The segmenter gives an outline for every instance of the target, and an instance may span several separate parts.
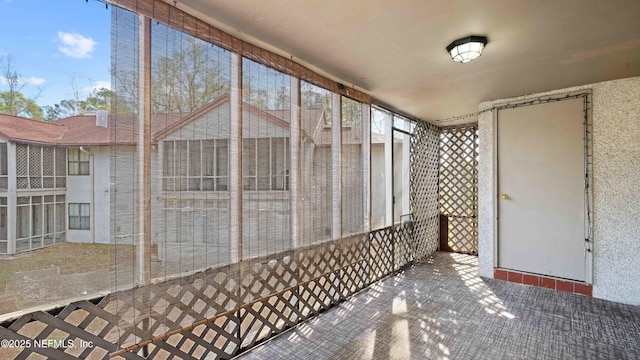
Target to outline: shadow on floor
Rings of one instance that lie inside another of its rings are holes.
[[[640,359],[640,308],[552,290],[482,278],[477,275],[477,257],[447,253],[437,253],[423,263],[375,284],[336,307],[241,356],[242,360],[257,359],[539,359]]]

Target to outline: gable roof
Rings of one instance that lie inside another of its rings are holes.
[[[197,111],[190,114],[186,117],[166,127],[158,132],[153,132],[153,139],[157,141],[161,140],[170,134],[201,117],[216,108],[230,102],[230,97],[228,94],[224,94],[214,101],[206,105]],[[247,103],[243,101],[243,111],[246,111],[280,127],[286,129],[290,129],[290,110],[263,110]]]
[[[54,144],[59,143],[67,129],[62,125],[35,120],[4,114],[0,114],[0,137],[6,141],[19,142],[27,142],[41,144]]]
[[[95,125],[95,115],[76,116],[54,121],[67,127],[67,132],[59,143],[63,145],[109,145],[113,144],[126,145],[132,145],[137,142],[138,130],[138,117],[133,114],[109,115],[108,127],[104,128]],[[170,134],[205,115],[209,112],[231,101],[229,94],[224,94],[213,101],[192,113],[162,113],[152,114],[151,124],[152,141],[160,141]],[[289,129],[288,117],[280,117],[243,102],[243,109],[281,127]]]
[[[69,146],[79,145],[101,145],[106,146],[115,144],[122,145],[132,145],[136,144],[138,135],[138,117],[134,114],[118,114],[109,116],[107,127],[96,126],[96,119],[95,115],[74,116],[58,120],[51,122],[65,126],[67,130],[58,144]],[[184,116],[184,114],[177,113],[173,114],[153,114],[151,121],[151,129],[152,135],[180,121]]]
[[[96,120],[95,116],[90,116],[75,116],[53,121],[51,123],[65,128],[66,130],[63,136],[59,142],[62,145],[108,145],[110,141],[110,129],[108,128],[96,126]]]
[[[183,118],[176,121],[172,122],[158,131],[152,131],[152,136],[153,140],[157,141],[161,140],[170,134],[201,117],[216,108],[230,101],[230,98],[228,94],[224,94],[215,100],[196,111]],[[170,114],[156,114],[156,116],[165,116]],[[153,129],[154,120],[152,115],[152,127]],[[157,124],[157,121],[154,122]]]
[[[4,114],[0,114],[0,137],[8,141],[55,145],[74,146],[106,146],[115,144],[124,145],[133,145],[137,143],[138,129],[138,117],[134,114],[122,114],[110,115],[106,127],[97,126],[95,115],[73,116],[49,122],[38,121]],[[229,94],[223,94],[215,100],[196,111],[191,113],[152,114],[151,123],[152,140],[158,141],[221,106],[230,102]],[[274,110],[264,110],[243,102],[243,112],[247,112],[284,129],[289,129],[291,113],[290,109]],[[302,109],[301,113],[303,121],[302,128],[304,134],[319,141],[321,130],[313,134],[308,131],[317,128],[322,129],[324,125],[324,109],[318,108]]]

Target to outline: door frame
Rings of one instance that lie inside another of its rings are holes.
[[[585,222],[584,226],[585,232],[585,283],[593,285],[593,250],[594,246],[593,227],[593,133],[592,110],[592,89],[587,89],[531,98],[498,103],[492,107],[492,142],[493,152],[492,157],[493,165],[493,182],[492,187],[493,201],[493,264],[494,268],[498,268],[499,254],[499,191],[499,185],[498,132],[498,114],[499,110],[509,109],[526,106],[531,106],[572,99],[582,98],[584,106],[584,120],[583,131],[585,182],[584,196],[585,200]]]
[[[407,192],[402,194],[403,199],[395,199],[395,192],[396,181],[395,174],[395,148],[393,140],[396,133],[403,135],[403,141],[408,139],[409,148],[405,148],[403,143],[402,155],[403,157],[403,166],[407,166],[407,180],[410,186],[410,156],[411,138],[415,135],[411,132],[410,125],[410,120],[404,118],[400,118],[405,121],[405,124],[410,129],[403,129],[395,127],[392,123],[391,132],[392,145],[391,148],[391,181],[392,207],[391,212],[392,226],[396,225],[395,216],[396,218],[395,207],[396,203],[400,200],[403,210],[406,204],[410,211],[410,199],[409,188],[406,189]],[[409,213],[400,213],[399,223],[402,224],[402,217],[405,216],[412,215]],[[395,120],[392,117],[392,122]],[[405,159],[405,154],[408,157]],[[406,159],[406,165],[404,162]]]

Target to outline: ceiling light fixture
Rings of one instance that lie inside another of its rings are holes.
[[[452,42],[446,49],[449,53],[452,59],[456,62],[467,63],[479,57],[487,43],[487,38],[483,36],[469,36],[464,38],[458,39]]]

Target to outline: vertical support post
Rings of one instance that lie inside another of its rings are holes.
[[[139,213],[138,248],[138,264],[139,268],[138,283],[142,286],[148,286],[151,282],[151,161],[151,33],[151,20],[145,16],[139,15],[139,45],[138,69],[139,73],[138,116],[137,162],[138,166],[138,209]],[[142,328],[145,333],[150,326],[148,318],[142,318]],[[148,349],[145,345],[142,350],[143,357],[148,355]]]
[[[444,214],[439,214],[439,251],[446,252],[454,252],[452,248],[450,247],[448,242],[449,238],[448,225],[448,216]]]
[[[229,185],[230,195],[229,199],[230,227],[230,262],[233,263],[239,262],[242,258],[242,148],[242,102],[241,95],[242,67],[241,56],[233,51],[231,54],[231,81],[230,104],[230,119],[229,160]]]
[[[363,191],[362,198],[363,196],[364,225],[363,232],[369,232],[371,225],[370,221],[371,217],[371,191],[370,193],[371,185],[371,175],[370,168],[371,154],[370,150],[371,122],[371,110],[369,105],[363,103],[362,108],[362,139],[363,183]]]
[[[242,163],[243,137],[242,110],[242,56],[235,52],[231,52],[231,75],[230,108],[229,171],[229,186],[230,194],[229,198],[230,224],[230,263],[237,263],[241,261],[243,257],[242,250],[242,238],[243,234],[242,223],[242,213],[243,179],[242,174],[243,168]],[[243,341],[242,325],[243,317],[240,308],[235,314],[237,321],[237,328],[235,333],[238,340],[238,352]],[[241,284],[242,276],[242,267],[238,265],[237,277],[235,280],[237,284]],[[241,301],[242,286],[238,286],[236,290],[237,298],[237,304],[242,305]]]
[[[7,209],[6,207],[7,215],[6,223],[7,231],[7,254],[16,254],[17,210],[17,185],[16,144],[12,142],[7,142],[7,162],[8,168]],[[66,225],[65,229],[69,227]]]
[[[385,173],[385,226],[392,226],[394,219],[394,197],[393,178],[394,174],[393,167],[393,121],[391,113],[384,112],[384,137],[385,145],[384,149]]]
[[[479,168],[478,160],[479,150],[479,144],[478,140],[479,136],[479,130],[478,123],[476,123],[472,130],[473,132],[472,138],[473,158],[473,164],[474,162],[473,171],[473,186],[472,211],[473,215],[472,222],[474,237],[474,247],[476,254],[478,253],[479,241],[478,220],[479,222],[479,211],[478,207],[479,201]]]
[[[333,196],[332,200],[333,206],[333,224],[332,239],[337,240],[341,238],[341,169],[341,114],[341,95],[332,92],[332,158],[333,192]]]
[[[391,200],[391,219],[390,224],[391,254],[391,273],[395,270],[395,242],[396,237],[395,216],[395,205],[396,201],[395,186],[395,161],[395,150],[393,123],[394,118],[393,114],[389,114],[387,121],[388,134],[385,138],[389,141],[390,147],[390,171],[389,175]]]
[[[410,211],[410,193],[409,189],[410,185],[410,152],[411,136],[407,134],[403,134],[402,161],[402,183],[400,184],[402,187],[402,213],[399,215],[407,215]],[[403,120],[402,130],[403,129],[409,134],[411,130],[411,123],[407,120]]]
[[[151,75],[151,20],[145,16],[139,15],[139,57],[138,68],[139,72],[138,115],[139,113],[137,148],[138,180],[138,209],[139,213],[138,246],[138,262],[139,270],[138,279],[139,285],[150,285],[150,267],[151,261],[150,257],[151,241],[151,95],[150,91]]]
[[[303,196],[300,192],[299,179],[302,179],[301,172],[302,172],[299,159],[301,148],[301,104],[300,79],[290,76],[290,82],[291,104],[290,129],[290,166],[289,177],[291,200],[291,204],[290,208],[291,212],[291,247],[296,250],[300,245],[303,232],[301,226],[303,213],[302,211],[304,204],[299,201]],[[301,303],[300,287],[296,286],[294,291],[297,310],[302,310]],[[296,284],[301,283],[301,269],[299,268],[294,274]],[[295,259],[298,260],[296,252]]]
[[[300,80],[292,76],[290,78],[291,106],[290,129],[290,167],[289,176],[291,207],[290,205],[291,233],[291,247],[295,249],[299,246],[300,240],[300,231],[299,226],[301,213],[298,211],[301,207],[299,201],[299,186],[298,182],[299,176],[300,127],[301,116],[300,107]],[[286,173],[284,182],[286,183]]]

